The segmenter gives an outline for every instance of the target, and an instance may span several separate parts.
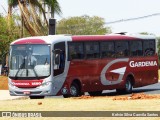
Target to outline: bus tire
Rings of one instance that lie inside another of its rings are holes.
[[[76,83],[72,83],[70,87],[70,97],[76,97],[80,96],[80,88]]]
[[[127,77],[125,85],[125,92],[127,93],[131,93],[132,91],[133,85],[130,77]]]
[[[80,89],[80,87],[74,82],[73,82],[70,87],[69,92],[70,90],[70,94],[63,95],[64,98],[73,97],[77,97],[81,95],[80,92],[81,94]]]
[[[31,100],[32,99],[44,99],[44,96],[29,96]]]
[[[127,77],[125,84],[125,88],[123,89],[116,89],[116,92],[119,94],[127,93],[131,93],[132,91],[133,86],[132,81],[130,77]]]
[[[96,91],[92,92],[88,92],[90,96],[98,96],[102,95],[102,91]]]

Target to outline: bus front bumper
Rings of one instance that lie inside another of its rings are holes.
[[[51,88],[52,87],[44,87],[40,88],[42,87],[32,88],[20,88],[13,86],[9,86],[9,92],[11,96],[54,96],[57,94],[53,94],[53,92]]]

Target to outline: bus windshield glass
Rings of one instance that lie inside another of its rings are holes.
[[[26,78],[26,79],[35,77],[38,78],[42,77],[46,77],[50,75],[50,45],[12,45],[10,49],[9,73],[9,77],[16,78],[14,79],[21,78]]]

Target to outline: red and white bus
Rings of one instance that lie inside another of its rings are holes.
[[[158,82],[158,65],[157,46],[157,42],[154,36],[150,35],[133,35],[111,34],[109,35],[91,35],[81,36],[59,35],[52,35],[46,36],[25,38],[17,40],[11,43],[10,49],[9,66],[9,87],[10,95],[17,96],[30,96],[30,98],[44,98],[44,96],[61,95],[68,97],[72,96],[74,97],[82,95],[84,92],[88,92],[91,95],[100,95],[103,90],[110,90],[115,89],[119,92],[131,92],[133,87],[139,87],[148,85],[153,84]]]

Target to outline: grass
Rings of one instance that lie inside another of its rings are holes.
[[[38,100],[32,100],[28,99],[24,100],[14,100],[0,101],[0,111],[4,110],[9,111],[7,110],[20,111],[32,111],[30,110],[37,111],[79,111],[87,111],[91,110],[96,111],[102,111],[100,110],[106,111],[110,110],[111,111],[117,110],[118,111],[131,111],[129,110],[135,111],[139,110],[140,111],[152,111],[152,110],[156,111],[160,111],[160,99],[144,100],[113,100],[113,97],[109,97],[107,96],[105,97],[97,97],[86,99],[77,99],[69,98],[65,99],[59,98],[49,98]],[[39,102],[42,102],[42,105],[38,105]],[[126,104],[122,104],[123,101]],[[8,105],[10,106],[5,106]]]
[[[0,101],[0,111],[160,111],[160,99],[144,100],[113,100],[113,97],[105,96],[107,97],[97,97],[86,99],[79,99],[69,98],[65,99],[59,98],[48,98],[40,100],[32,100],[28,99],[22,100],[16,100]],[[129,120],[135,120],[136,118],[131,117],[119,118],[114,117],[106,118],[103,117],[99,118],[85,118],[81,117],[77,118],[70,117],[66,118],[60,117],[62,118],[52,118],[50,119],[62,120],[66,119],[71,120],[69,119],[84,120],[93,120],[91,119],[100,120],[98,119],[103,120],[107,119],[112,120],[124,120],[122,119]],[[143,117],[139,117],[136,119],[146,120],[159,120],[159,118]],[[42,102],[41,106],[37,104],[40,102]],[[49,119],[51,118],[42,118],[45,120]],[[31,120],[33,119],[35,118],[31,118]],[[36,118],[34,119],[39,119],[37,118]]]

